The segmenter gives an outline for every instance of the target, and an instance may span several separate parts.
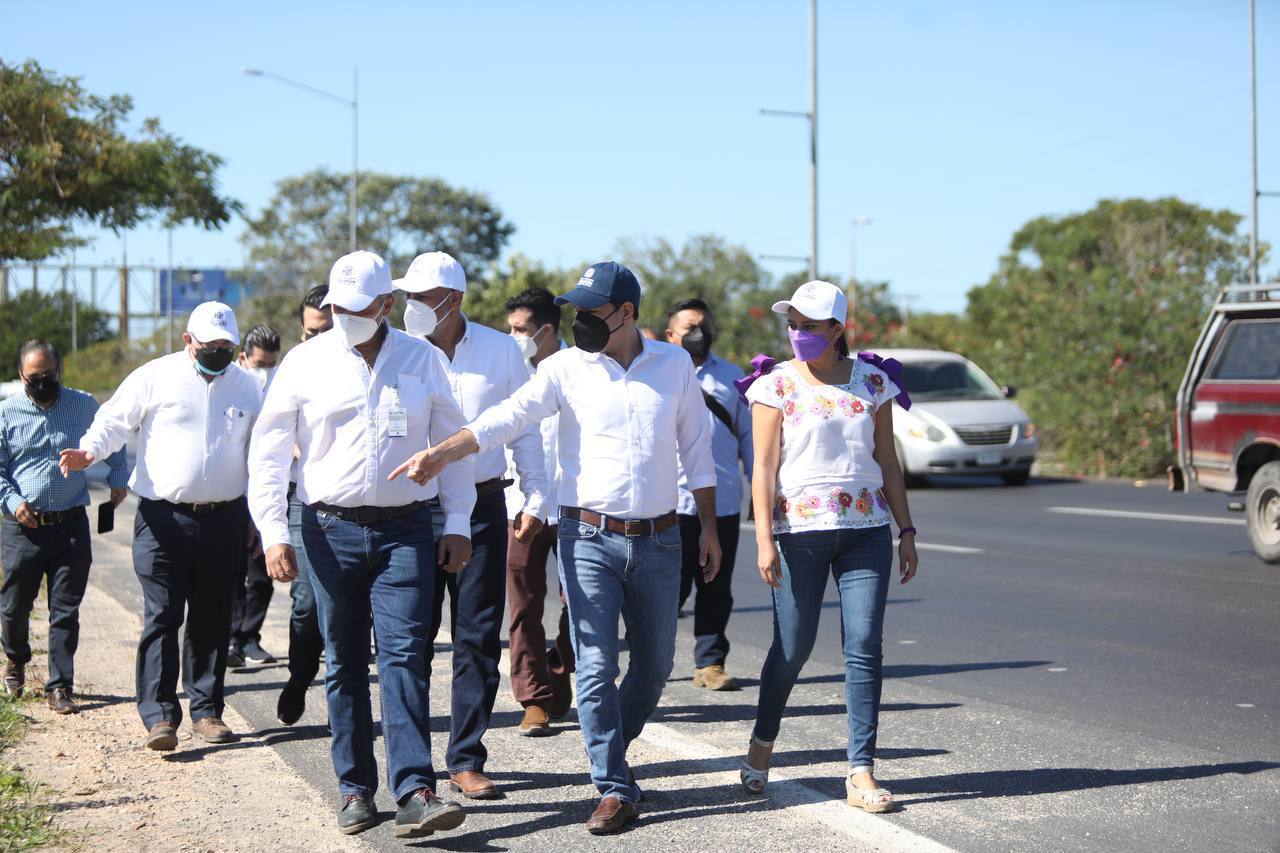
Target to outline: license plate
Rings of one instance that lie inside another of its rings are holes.
[[[977,456],[977,464],[983,466],[998,465],[1002,463],[1003,459],[1001,451],[995,450],[989,451],[980,451]]]

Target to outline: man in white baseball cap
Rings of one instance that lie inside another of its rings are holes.
[[[482,741],[489,724],[500,680],[501,632],[505,604],[508,527],[504,489],[514,481],[506,478],[508,449],[518,473],[525,504],[513,523],[516,540],[526,543],[538,533],[546,513],[549,487],[540,432],[529,428],[505,446],[499,445],[474,459],[476,504],[469,521],[473,555],[468,570],[455,574],[437,568],[432,628],[426,648],[428,667],[443,615],[443,591],[449,589],[453,651],[451,735],[445,758],[454,788],[468,798],[487,799],[501,796],[499,789],[484,773],[488,753]],[[530,378],[520,348],[510,336],[470,320],[461,310],[467,285],[462,265],[444,251],[418,255],[395,286],[406,293],[405,330],[432,343],[464,417],[470,420],[509,397]],[[437,499],[430,504],[436,536],[442,535],[448,522],[445,508]],[[548,721],[543,718],[538,727],[546,729]]]
[[[460,805],[438,798],[431,749],[426,649],[436,586],[435,562],[451,573],[461,571],[471,557],[470,520],[476,497],[472,465],[425,487],[404,479],[388,482],[388,475],[424,443],[436,444],[462,425],[463,419],[434,346],[390,327],[386,320],[393,303],[391,275],[383,259],[363,250],[341,257],[333,266],[324,305],[332,305],[334,329],[301,343],[283,358],[266,397],[250,449],[250,510],[263,535],[269,576],[281,582],[297,577],[297,562],[289,530],[287,495],[292,472],[301,511],[301,533],[327,654],[326,694],[333,740],[332,757],[341,797],[337,825],[344,834],[358,833],[377,822],[373,798],[378,785],[368,667],[370,628],[375,634],[388,785],[399,806],[394,826],[397,837],[420,837],[459,826],[466,817]],[[434,535],[429,502],[438,496],[446,516],[442,531]]]
[[[195,307],[188,320],[184,350],[155,359],[132,372],[99,411],[77,447],[61,451],[62,472],[81,470],[123,447],[136,433],[137,463],[129,485],[139,496],[133,542],[134,567],[144,594],[144,624],[137,655],[137,700],[139,713],[148,729],[147,748],[166,751],[175,749],[182,711],[178,702],[179,634],[186,617],[180,664],[194,733],[209,743],[227,743],[236,737],[221,719],[233,595],[245,549],[255,541],[245,502],[249,437],[262,403],[257,380],[231,363],[239,337],[234,311],[223,303],[207,302]]]

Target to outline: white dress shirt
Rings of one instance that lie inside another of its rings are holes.
[[[558,444],[559,415],[553,415],[544,419],[539,426],[546,469],[547,495],[552,498],[557,494],[559,477]],[[522,488],[523,484],[510,448],[507,448],[507,477],[516,481],[505,490],[508,519],[513,521],[519,513],[527,510]],[[553,500],[549,500],[542,520],[549,526],[554,525],[558,522],[558,507]],[[536,375],[536,369],[530,360],[523,362],[529,377]],[[562,339],[559,343],[559,349],[566,349],[567,345]]]
[[[467,421],[473,420],[491,407],[506,400],[530,378],[528,367],[516,343],[508,335],[469,320],[463,315],[465,331],[455,348],[452,362],[440,348],[435,348],[449,380],[453,395]],[[512,454],[516,469],[521,472],[520,487],[524,497],[523,510],[534,517],[543,518],[546,513],[549,491],[543,447],[537,427],[532,426],[507,443]],[[503,478],[507,471],[507,460],[503,446],[497,446],[474,457],[476,483]]]
[[[78,447],[101,459],[121,448],[137,432],[137,463],[128,485],[142,498],[182,503],[226,502],[245,495],[247,479],[247,451],[250,434],[261,407],[260,389],[256,380],[232,363],[223,374],[208,381],[202,377],[187,349],[145,363],[131,373],[98,412]]]
[[[298,345],[285,356],[273,379],[250,445],[249,509],[267,547],[290,543],[286,498],[295,445],[300,449],[295,471],[298,499],[305,504],[320,502],[341,507],[395,507],[440,496],[446,514],[445,533],[470,537],[470,518],[475,502],[473,464],[452,468],[422,487],[403,475],[391,482],[386,477],[417,451],[445,439],[465,423],[433,345],[390,328],[371,370],[359,351],[345,346],[339,334],[331,330]],[[392,436],[389,418],[395,408],[402,408],[407,418],[406,436]]]
[[[634,519],[653,518],[675,510],[677,502],[678,459],[687,473],[689,489],[714,487],[716,480],[708,415],[692,362],[685,351],[670,344],[641,338],[643,349],[626,371],[610,357],[573,348],[553,354],[539,365],[536,375],[505,403],[492,408],[468,425],[483,452],[504,443],[534,423],[559,412],[559,505],[583,508],[614,517]]]

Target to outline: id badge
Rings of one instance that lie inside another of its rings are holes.
[[[407,412],[400,404],[389,408],[387,415],[388,429],[388,435],[391,437],[406,437],[408,433]]]

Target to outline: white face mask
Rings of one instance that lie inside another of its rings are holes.
[[[354,347],[365,343],[373,337],[377,331],[381,318],[374,319],[351,314],[341,314],[335,313],[333,317],[334,323],[334,329],[343,340],[347,347]]]
[[[261,388],[265,390],[275,369],[266,367],[248,367],[244,369],[256,378]]]
[[[545,330],[545,326],[544,328],[531,337],[527,335],[519,333],[513,333],[510,335],[517,344],[521,352],[522,356],[525,360],[531,360],[537,352],[538,348],[537,340]]]
[[[437,309],[451,298],[447,295],[434,309],[419,300],[413,299],[407,299],[404,318],[406,332],[415,336],[426,337],[432,334],[440,323],[446,319],[452,312],[452,308],[442,316],[437,317]]]

